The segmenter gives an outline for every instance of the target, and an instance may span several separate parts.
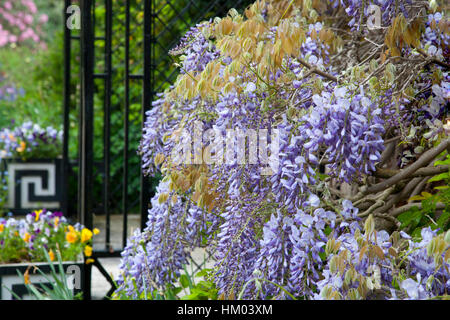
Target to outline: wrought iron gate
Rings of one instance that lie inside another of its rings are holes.
[[[88,228],[94,228],[94,216],[102,216],[105,220],[105,232],[100,235],[104,240],[100,246],[94,247],[94,264],[112,285],[111,294],[114,283],[96,258],[119,256],[129,236],[128,223],[131,216],[139,216],[141,229],[145,226],[148,208],[152,194],[152,181],[142,175],[140,159],[136,151],[146,111],[150,109],[153,96],[162,91],[175,79],[177,75],[168,51],[175,46],[185,31],[200,21],[225,14],[232,7],[239,9],[252,1],[239,0],[65,0],[64,21],[71,19],[78,11],[67,11],[69,7],[78,8],[81,15],[81,29],[71,29],[65,23],[64,40],[65,63],[64,104],[64,148],[63,152],[65,188],[64,193],[64,213],[71,215]],[[113,229],[112,218],[121,217],[121,243],[114,247],[112,243]],[[85,299],[90,299],[91,264],[85,267]]]

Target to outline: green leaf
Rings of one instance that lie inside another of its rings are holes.
[[[401,224],[400,228],[402,229],[410,226],[414,228],[419,224],[422,217],[422,214],[418,207],[414,207],[409,210],[403,213],[396,218],[401,222]]]
[[[189,287],[189,279],[187,275],[184,274],[180,276],[180,282],[183,288],[185,288]]]
[[[411,236],[414,238],[421,238],[421,234],[422,228],[417,228],[412,232]]]
[[[436,223],[439,225],[437,226],[443,230],[445,230],[445,229],[447,225],[450,221],[450,211],[448,210],[447,210],[443,212],[437,220]]]
[[[172,290],[175,295],[176,295],[182,291],[182,288],[180,287],[174,287],[176,288],[172,288],[174,289]]]
[[[199,299],[198,299],[198,295],[196,294],[191,294],[189,295],[184,296],[180,299],[183,300],[201,300]]]
[[[429,198],[427,199],[422,201],[422,212],[425,213],[433,213],[436,209],[436,201],[432,201],[435,199]]]
[[[445,180],[450,178],[450,174],[447,172],[443,173],[442,173],[438,175],[434,176],[427,181],[428,182],[432,182]]]
[[[18,300],[23,300],[22,298],[18,296],[18,295],[5,285],[3,285],[4,288],[11,293],[12,297],[13,296]]]
[[[447,155],[447,159],[445,160],[439,160],[435,161],[434,166],[443,165],[449,165],[450,163],[450,155]]]
[[[422,200],[426,199],[422,196],[420,195],[416,195],[408,199],[408,201],[413,201]]]
[[[323,181],[327,178],[329,177],[329,175],[318,172],[317,174],[318,174],[320,180]]]
[[[196,276],[197,277],[203,277],[207,275],[208,273],[212,271],[212,269],[203,269],[197,273]]]
[[[166,290],[165,295],[167,298],[167,300],[177,300],[171,289],[167,289],[169,290]]]
[[[328,226],[326,226],[324,231],[325,235],[329,236],[332,232],[334,230]]]
[[[424,191],[424,192],[421,193],[421,194],[424,198],[425,199],[431,198],[433,195],[430,193]]]

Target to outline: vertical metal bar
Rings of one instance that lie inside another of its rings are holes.
[[[82,0],[82,19],[81,42],[82,51],[81,60],[81,86],[82,90],[81,105],[81,111],[82,117],[80,142],[81,148],[80,160],[81,168],[81,201],[80,206],[82,215],[80,222],[88,228],[92,228],[92,196],[93,168],[93,102],[94,92],[93,69],[94,65],[93,46],[93,32],[91,14],[90,8],[92,4],[92,0]]]
[[[96,0],[92,0],[92,17],[93,33],[94,40],[95,42],[96,32],[96,13],[95,15],[96,7]],[[95,45],[94,43],[94,47],[95,49]]]
[[[64,78],[63,109],[64,107],[63,116],[63,162],[62,171],[63,169],[62,177],[63,181],[62,200],[62,210],[65,215],[68,215],[68,200],[69,178],[69,132],[70,126],[69,122],[70,108],[70,102],[71,66],[71,30],[66,26],[66,21],[68,21],[69,15],[67,12],[67,8],[71,5],[71,0],[65,0],[63,15],[64,37]]]
[[[153,55],[152,51],[153,41],[153,0],[145,0],[144,7],[144,71],[142,113],[142,126],[145,126],[146,112],[150,110],[153,96],[153,87],[154,83],[153,78],[153,67],[152,62]],[[142,169],[140,170],[140,197],[141,219],[141,229],[144,229],[147,221],[150,198],[150,185],[147,177],[144,176]],[[141,169],[142,167],[142,159],[141,161]]]
[[[92,0],[81,0],[82,25],[81,36],[81,117],[82,122],[80,124],[81,133],[80,138],[80,164],[81,168],[79,178],[80,204],[80,223],[92,230],[92,212],[93,160],[93,110],[94,84],[93,78],[94,58],[93,54],[94,40],[92,17]],[[91,300],[91,265],[85,264],[85,286],[84,299]]]
[[[111,247],[110,232],[111,228],[109,200],[110,198],[110,148],[111,141],[110,124],[111,115],[110,114],[111,101],[112,75],[112,20],[112,0],[105,0],[105,72],[107,75],[105,79],[105,89],[104,112],[104,160],[105,164],[104,193],[104,208],[106,216],[106,248],[108,251],[112,249]]]
[[[130,94],[129,87],[130,83],[129,74],[129,57],[130,35],[130,2],[126,0],[125,27],[125,95],[124,125],[124,151],[123,156],[124,160],[123,167],[123,224],[123,247],[126,247],[128,221],[127,217],[128,213],[128,160],[129,138],[129,118]]]

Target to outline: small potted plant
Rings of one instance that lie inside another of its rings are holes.
[[[89,230],[78,223],[71,225],[61,213],[42,210],[38,210],[29,214],[24,218],[0,218],[0,300],[8,300],[13,298],[12,292],[21,297],[27,293],[26,285],[30,283],[45,283],[45,277],[38,273],[33,271],[35,266],[45,273],[50,274],[52,269],[47,260],[55,261],[58,251],[65,271],[69,276],[74,292],[82,291],[83,264],[92,262],[92,237],[99,233],[99,229]],[[26,276],[26,283],[19,276],[18,272]]]
[[[25,214],[33,210],[44,207],[48,209],[56,210],[60,210],[61,206],[62,162],[61,156],[62,148],[62,131],[59,131],[52,127],[43,128],[37,124],[30,122],[26,122],[21,125],[11,129],[7,128],[0,130],[0,159],[2,159],[2,173],[4,179],[5,171],[8,179],[8,200],[5,207],[11,212],[15,214]]]

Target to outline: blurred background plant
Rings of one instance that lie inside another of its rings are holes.
[[[48,21],[48,15],[44,13],[40,13],[34,0],[18,0],[13,1],[3,1],[0,5],[0,48],[9,44],[14,45],[20,45],[24,44],[30,46],[34,46],[39,45],[45,48],[45,44],[42,40],[43,28]]]
[[[62,10],[63,6],[63,1],[22,0],[20,1],[7,1],[0,3],[0,58],[1,63],[0,90],[0,128],[9,126],[12,121],[21,123],[27,121],[36,122],[43,126],[53,125],[59,127],[62,123],[62,106],[63,64]],[[3,91],[10,93],[2,100],[2,85],[5,86]],[[3,42],[1,36],[3,29]],[[25,27],[25,31],[20,30]]]
[[[19,96],[23,96],[24,92],[23,88],[17,89],[14,84],[8,83],[8,81],[6,73],[2,72],[0,74],[0,101],[7,101],[11,102],[16,100]]]
[[[8,42],[0,46],[0,115],[0,128],[9,127],[15,123],[34,122],[43,127],[52,126],[57,129],[62,127],[64,59],[63,24],[63,1],[32,0],[22,1],[3,1],[0,5],[4,16],[28,14],[32,15],[35,33],[39,36],[39,42],[27,41]],[[155,82],[158,93],[168,87],[169,79],[176,79],[177,69],[163,67],[174,63],[173,57],[167,54],[175,45],[187,29],[204,17],[213,18],[216,8],[211,8],[210,2],[206,0],[195,1],[195,6],[187,6],[188,0],[170,1],[170,6],[164,0],[157,0],[155,10],[160,10],[166,21],[174,21],[168,25],[164,23],[156,23],[157,32],[162,34],[155,48],[159,66],[156,71]],[[113,213],[119,213],[121,207],[124,137],[123,131],[124,117],[125,66],[123,41],[125,34],[125,24],[113,23],[112,41],[115,63],[111,100],[111,133],[111,185],[117,186],[111,199],[110,207]],[[141,113],[142,91],[141,86],[132,81],[130,85],[129,136],[129,165],[128,194],[131,206],[130,211],[137,210],[138,206],[140,158],[137,154],[137,149],[141,136]],[[130,8],[133,27],[130,31],[130,74],[143,74],[143,0],[130,0]],[[102,160],[104,143],[103,118],[104,82],[98,79],[95,83],[97,93],[94,102],[95,113],[94,148],[96,161]],[[75,99],[71,101],[69,148],[69,159],[76,159],[78,152],[78,120],[79,102]],[[77,85],[80,54],[73,54],[71,58],[72,65],[71,69],[72,75],[71,92],[75,94],[79,89]],[[100,32],[103,28],[105,13],[103,6],[98,5],[96,9],[97,36],[103,36]],[[101,200],[103,179],[101,168],[95,167],[96,184],[93,191]],[[124,21],[126,8],[121,0],[113,0],[114,15]],[[69,197],[74,196],[77,189],[76,183],[77,167],[74,166],[69,183]],[[0,30],[8,30],[8,35],[20,36],[20,32],[2,20],[0,11]],[[96,72],[104,72],[103,50],[96,50],[96,60],[100,61],[96,67]],[[79,41],[72,41],[73,52],[79,52]],[[161,177],[153,177],[151,183],[154,190]],[[105,44],[99,40],[95,45],[100,48]],[[73,30],[73,36],[79,35],[77,30]],[[180,19],[172,20],[176,15],[180,15]],[[103,211],[100,205],[97,213]],[[224,3],[224,9],[230,6]]]
[[[29,121],[10,129],[6,128],[0,130],[0,152],[1,156],[17,159],[21,159],[24,161],[32,159],[51,159],[59,157],[61,155],[62,147],[62,131],[57,130],[51,126],[44,128],[35,123]]]

